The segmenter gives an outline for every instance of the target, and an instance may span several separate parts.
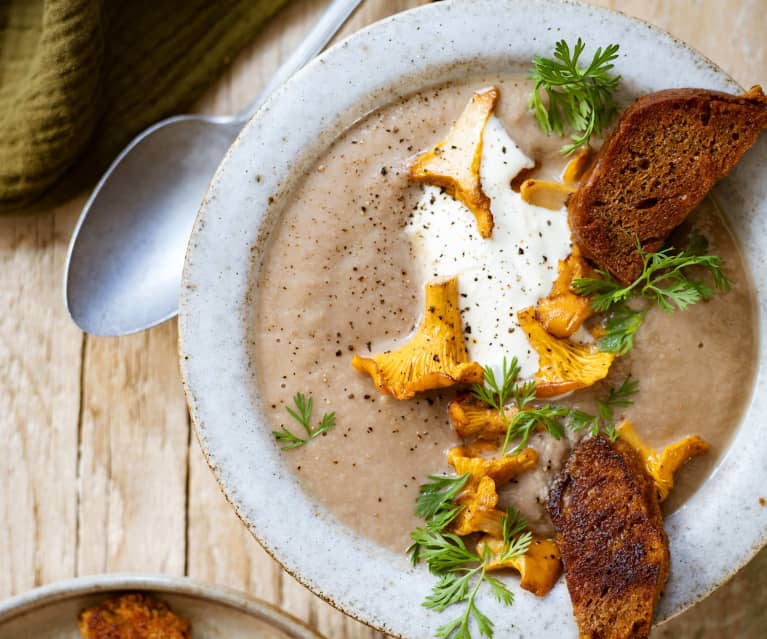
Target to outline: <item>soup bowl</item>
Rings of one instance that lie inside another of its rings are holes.
[[[223,491],[251,533],[285,569],[315,593],[348,614],[380,630],[402,637],[431,637],[447,617],[420,605],[435,581],[424,566],[413,567],[406,556],[376,544],[347,527],[306,493],[291,469],[286,454],[276,445],[259,390],[259,376],[269,375],[268,364],[257,366],[250,355],[256,286],[266,245],[295,186],[338,135],[372,111],[424,88],[491,73],[526,72],[534,55],[550,53],[558,40],[621,44],[616,68],[627,96],[678,86],[695,86],[736,93],[743,90],[717,66],[674,38],[642,22],[606,10],[553,0],[478,0],[474,2],[442,2],[399,14],[373,25],[327,51],[278,90],[244,128],[217,171],[199,212],[186,256],[179,316],[181,368],[191,414],[202,449]],[[656,624],[668,619],[700,600],[733,575],[767,540],[767,509],[760,505],[767,483],[767,440],[760,431],[767,412],[764,373],[759,369],[749,401],[730,446],[704,484],[665,520],[672,557],[671,576],[656,610]],[[758,302],[758,331],[764,332],[767,277],[767,140],[763,137],[716,190],[751,271]],[[506,609],[489,597],[480,600],[481,609],[495,621],[496,636],[573,637],[578,636],[564,579],[543,599],[516,588],[514,608]],[[763,342],[757,342],[758,362],[765,357]]]

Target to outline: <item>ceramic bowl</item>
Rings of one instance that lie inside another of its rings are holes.
[[[251,598],[233,590],[184,578],[122,574],[104,574],[74,579],[42,587],[12,598],[0,603],[0,639],[34,638],[39,639],[81,639],[78,627],[78,615],[84,609],[123,593],[140,591],[167,603],[172,611],[190,622],[194,639],[324,639],[297,620],[267,603]]]
[[[694,86],[740,93],[742,89],[718,67],[679,41],[645,23],[606,10],[563,2],[536,0],[479,0],[472,2],[441,2],[391,17],[360,32],[325,53],[277,91],[241,133],[218,170],[198,216],[188,250],[180,306],[180,357],[189,404],[200,442],[221,487],[249,529],[286,570],[319,595],[352,616],[391,634],[410,638],[431,637],[446,617],[419,605],[435,581],[423,567],[413,568],[404,557],[361,538],[308,498],[288,468],[284,455],[274,442],[258,396],[258,369],[253,368],[246,346],[252,298],[262,250],[295,184],[337,135],[370,111],[425,87],[486,72],[526,71],[534,54],[549,53],[557,40],[582,38],[588,43],[621,43],[621,54],[616,66],[627,92],[634,95],[669,87]],[[671,577],[657,611],[657,622],[670,618],[707,595],[744,565],[766,541],[767,511],[758,501],[767,491],[767,440],[762,433],[767,400],[765,372],[759,369],[747,410],[730,448],[708,480],[683,507],[666,518],[672,557]],[[716,191],[743,247],[759,300],[759,331],[764,332],[767,277],[767,140],[764,136]],[[518,590],[513,608],[507,611],[491,600],[481,600],[482,607],[496,622],[496,637],[577,637],[577,632],[563,579],[545,599]],[[760,341],[758,358],[765,359],[765,344]]]

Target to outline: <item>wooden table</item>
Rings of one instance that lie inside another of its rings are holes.
[[[3,443],[0,470],[0,599],[57,580],[96,573],[126,571],[181,575],[232,586],[280,606],[313,625],[331,639],[361,639],[380,635],[329,607],[286,575],[249,535],[226,502],[203,459],[188,418],[177,365],[175,320],[138,335],[115,339],[84,336],[70,321],[62,303],[62,273],[69,236],[88,193],[83,193],[62,205],[28,215],[0,218],[0,439]],[[767,87],[767,45],[765,39],[767,0],[602,0],[595,2],[656,23],[708,55],[746,87],[758,82]],[[713,596],[654,633],[653,637],[763,637],[767,620],[767,550]],[[324,0],[294,1],[248,50],[242,53],[197,107],[202,112],[234,113],[249,100],[322,10]],[[389,14],[423,3],[418,0],[367,0],[341,34],[347,34]]]

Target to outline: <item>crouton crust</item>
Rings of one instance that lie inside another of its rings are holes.
[[[568,202],[569,220],[574,239],[585,255],[626,285],[641,274],[642,263],[636,246],[637,238],[645,252],[657,251],[669,235],[704,197],[714,184],[730,171],[767,125],[767,98],[758,85],[741,96],[700,89],[670,89],[643,96],[624,111],[614,132],[605,142],[577,190]]]
[[[583,440],[575,448],[562,472],[551,489],[548,508],[557,533],[567,584],[582,639],[641,639],[649,635],[654,607],[668,578],[670,557],[655,486],[634,449],[619,439],[614,445],[602,436]]]

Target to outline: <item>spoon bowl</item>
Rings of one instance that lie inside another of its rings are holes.
[[[362,0],[333,0],[300,45],[275,73],[260,94],[239,114],[232,116],[208,116],[182,115],[163,120],[144,131],[125,148],[102,177],[85,206],[72,236],[65,273],[65,303],[70,316],[81,329],[93,335],[114,336],[138,332],[177,315],[184,256],[196,214],[216,169],[238,133],[270,94],[323,49]]]
[[[244,123],[241,119],[194,116],[179,116],[159,122],[133,141],[120,155],[105,174],[85,207],[89,214],[81,217],[70,252],[66,288],[66,302],[70,315],[83,330],[94,335],[119,335],[132,333],[175,316],[185,250],[196,212],[218,165]]]

